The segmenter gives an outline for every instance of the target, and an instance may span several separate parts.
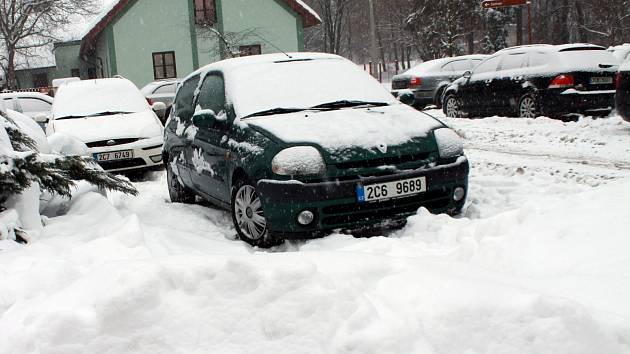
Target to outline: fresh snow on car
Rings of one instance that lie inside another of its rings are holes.
[[[136,86],[128,80],[121,78],[111,78],[79,81],[67,83],[60,87],[53,104],[52,119],[47,127],[47,134],[61,133],[73,136],[82,141],[90,148],[90,155],[107,171],[126,171],[158,167],[162,164],[163,126]],[[164,108],[162,102],[153,106],[158,110]]]
[[[164,153],[170,197],[173,202],[193,202],[198,195],[218,206],[231,210],[236,231],[242,240],[256,246],[267,247],[283,240],[319,237],[337,229],[356,230],[387,223],[399,223],[423,206],[435,213],[459,214],[465,202],[469,166],[459,137],[440,121],[399,102],[374,79],[351,62],[338,56],[308,53],[265,55],[231,59],[208,65],[185,78],[178,90],[170,119],[167,123]]]

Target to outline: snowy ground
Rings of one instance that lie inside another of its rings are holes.
[[[451,353],[455,354],[508,353],[557,354],[630,353],[630,163],[630,125],[617,118],[566,123],[544,119],[493,118],[481,120],[445,120],[464,136],[472,168],[470,199],[464,217],[455,219],[419,211],[406,228],[387,236],[362,240],[337,234],[317,241],[289,243],[270,251],[255,250],[234,239],[229,214],[206,206],[170,205],[163,172],[137,184],[141,194],[138,198],[89,194],[76,198],[69,215],[49,219],[37,242],[25,247],[7,242],[0,243],[0,353]]]

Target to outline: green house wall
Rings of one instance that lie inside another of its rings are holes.
[[[177,76],[181,78],[202,66],[221,60],[221,42],[215,34],[194,23],[194,9],[193,0],[131,0],[129,4],[100,34],[95,42],[93,54],[80,60],[80,42],[57,43],[55,52],[57,69],[48,69],[50,79],[71,76],[71,70],[79,67],[82,79],[88,78],[88,68],[95,69],[97,77],[111,77],[115,75],[122,75],[141,87],[154,80],[152,53],[175,51]],[[295,12],[282,0],[216,0],[218,21],[213,28],[229,37],[239,34],[240,41],[233,46],[237,49],[241,45],[261,45],[262,53],[274,53],[279,51],[294,52],[303,50],[303,26],[302,17]],[[18,74],[22,86],[29,87],[33,70],[28,70]],[[250,36],[241,36],[245,32],[252,32]]]

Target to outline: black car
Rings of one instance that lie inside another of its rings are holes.
[[[599,116],[605,116],[610,113],[614,105],[615,85],[614,81],[619,62],[603,47],[587,44],[553,45],[538,45],[514,47],[500,51],[477,66],[473,72],[469,72],[446,89],[443,98],[443,109],[447,116],[454,117],[476,116],[480,117],[496,115],[514,116],[533,118],[538,116],[563,117],[573,114],[585,114]]]
[[[626,62],[628,63],[622,65],[617,76],[616,85],[616,106],[618,114],[626,121],[630,122],[630,62]]]

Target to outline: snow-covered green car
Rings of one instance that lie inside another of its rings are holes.
[[[458,135],[438,120],[398,102],[384,87],[350,61],[334,55],[301,53],[297,54],[277,54],[231,59],[206,66],[186,77],[179,86],[172,111],[166,126],[163,156],[166,166],[170,197],[173,202],[192,202],[199,196],[231,211],[235,227],[241,239],[255,246],[268,246],[280,240],[318,237],[332,230],[354,230],[366,228],[392,220],[403,220],[423,206],[435,213],[459,214],[465,202],[469,167]]]

